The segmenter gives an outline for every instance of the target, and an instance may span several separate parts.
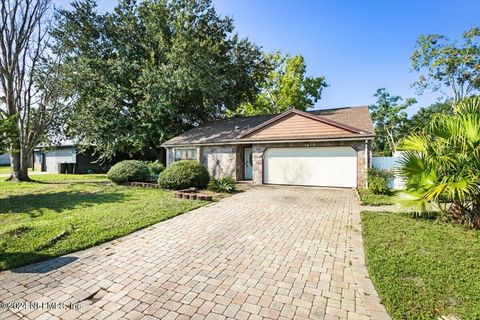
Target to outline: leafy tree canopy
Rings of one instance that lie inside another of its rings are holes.
[[[3,153],[7,152],[9,143],[9,141],[15,133],[14,128],[15,119],[16,117],[15,116],[11,116],[6,118],[1,115],[0,116],[0,154]]]
[[[293,56],[283,55],[279,51],[265,54],[265,60],[268,64],[269,70],[267,77],[261,83],[261,90],[254,101],[243,103],[234,113],[238,115],[274,114],[283,112],[291,108],[299,109],[304,111],[311,107],[320,99],[323,88],[328,87],[324,77],[310,77],[306,75],[306,64],[303,56],[299,55]]]
[[[418,81],[414,83],[420,93],[427,89],[434,91],[441,91],[448,97],[453,99],[455,103],[479,90],[480,88],[480,28],[474,27],[463,34],[461,43],[453,42],[443,35],[434,34],[424,35],[420,36],[417,42],[417,48],[411,57],[413,69],[421,73]],[[445,87],[449,89],[451,93],[444,91]]]
[[[233,34],[234,28],[231,18],[219,16],[209,0],[177,0],[171,1],[149,0],[139,3],[129,0],[121,0],[112,13],[97,14],[95,0],[74,1],[72,11],[62,9],[57,12],[57,24],[53,34],[55,41],[55,51],[68,56],[64,67],[66,74],[65,81],[76,97],[69,133],[78,138],[85,144],[96,144],[102,156],[108,158],[118,152],[134,152],[150,148],[159,153],[161,143],[187,129],[209,119],[220,117],[228,110],[235,110],[242,102],[254,100],[258,91],[257,84],[265,67],[260,49],[252,43]]]
[[[440,117],[442,115],[448,115],[453,113],[451,103],[452,102],[447,101],[443,102],[438,102],[433,104],[429,106],[420,108],[418,112],[411,117],[408,122],[404,127],[405,135],[416,132],[419,132],[425,129],[436,117]]]
[[[381,155],[389,156],[396,151],[396,148],[399,141],[404,135],[404,127],[407,123],[408,119],[407,114],[405,111],[408,107],[416,103],[416,99],[410,98],[406,99],[404,103],[402,103],[403,99],[399,96],[392,96],[387,92],[385,88],[379,88],[373,96],[377,98],[377,102],[369,107],[371,115],[375,128],[375,133],[376,135],[374,143],[373,150],[376,154]]]

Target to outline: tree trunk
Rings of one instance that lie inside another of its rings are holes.
[[[27,150],[22,149],[20,160],[20,171],[21,181],[30,181],[30,179],[28,175],[29,162],[30,157],[28,152],[27,151]]]
[[[10,180],[15,182],[19,182],[22,181],[21,178],[21,167],[20,152],[15,149],[11,148],[11,149],[16,150],[10,153],[11,173]]]
[[[23,154],[19,151],[20,147],[18,143],[13,143],[10,148],[11,175],[9,180],[16,182],[26,181],[30,181],[28,174],[28,169],[29,163],[28,158],[28,154]]]

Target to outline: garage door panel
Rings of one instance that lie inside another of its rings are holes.
[[[306,147],[302,148],[270,148],[266,150],[264,160],[264,182],[268,184],[285,184],[315,186],[348,187],[356,187],[357,173],[357,155],[355,150],[350,147]]]

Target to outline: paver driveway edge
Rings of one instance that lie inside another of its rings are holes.
[[[0,319],[104,319],[246,319],[306,319],[339,320],[390,319],[379,299],[367,272],[365,264],[360,219],[360,209],[354,190],[341,189],[286,187],[265,187],[255,188],[151,226],[116,240],[62,257],[9,271],[0,272],[0,302],[24,301],[82,303],[82,308],[78,310],[42,309],[0,310]]]
[[[360,203],[358,200],[356,204],[352,204],[351,213],[351,249],[350,253],[352,273],[359,290],[364,296],[363,299],[365,308],[371,318],[372,319],[387,320],[391,319],[386,310],[383,304],[380,303],[380,299],[370,278],[368,272],[366,265],[363,242],[360,208]]]

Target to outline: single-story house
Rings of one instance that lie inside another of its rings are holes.
[[[162,144],[167,150],[167,165],[182,159],[194,159],[203,164],[213,177],[233,176],[237,181],[250,180],[255,184],[270,184],[339,187],[353,188],[366,186],[367,182],[366,176],[367,170],[371,165],[371,149],[374,136],[374,131],[368,107],[364,106],[310,111],[306,112],[293,109],[278,115],[264,115],[216,120],[208,122],[171,139]]]
[[[80,152],[73,141],[66,141],[54,146],[39,146],[34,150],[33,165],[33,170],[56,173],[84,173],[105,172],[110,166],[109,164],[98,162],[98,157],[94,153],[94,147],[87,148],[84,152]]]
[[[0,154],[0,164],[1,166],[5,166],[10,165],[10,155],[7,153],[2,153],[4,154]]]
[[[157,156],[152,150],[147,150],[141,153],[118,153],[113,158],[108,161],[100,161],[95,149],[94,145],[80,150],[75,142],[71,140],[65,140],[58,144],[54,145],[40,145],[35,148],[33,159],[33,170],[56,173],[74,173],[78,174],[93,173],[100,173],[107,172],[112,165],[123,160],[134,159],[141,159],[147,161],[153,161],[157,160]],[[164,150],[162,154],[164,156]]]

